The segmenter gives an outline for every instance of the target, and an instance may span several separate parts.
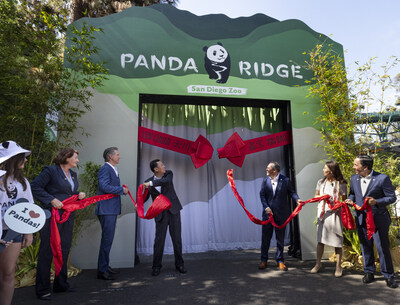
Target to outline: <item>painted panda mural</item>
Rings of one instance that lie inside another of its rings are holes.
[[[229,54],[227,50],[223,46],[221,42],[216,43],[218,44],[208,47],[206,46],[202,48],[205,53],[205,59],[204,57],[205,64],[205,68],[209,75],[209,79],[216,79],[218,83],[226,83],[229,77],[230,71],[230,67],[231,63]]]

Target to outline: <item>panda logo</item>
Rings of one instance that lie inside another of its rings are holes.
[[[7,184],[8,192],[9,190],[8,194],[8,198],[11,199],[9,200],[16,199],[18,195],[18,191],[16,186],[14,185],[13,185],[12,181],[9,181]]]
[[[222,43],[218,42],[217,44],[209,47],[206,46],[202,48],[205,53],[205,59],[204,57],[205,64],[205,68],[209,75],[209,79],[216,79],[216,83],[226,83],[229,77],[230,69],[230,57],[228,51],[223,47]]]

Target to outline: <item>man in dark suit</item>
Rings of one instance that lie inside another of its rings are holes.
[[[173,175],[172,171],[166,169],[164,164],[158,159],[157,159],[150,162],[150,168],[154,174],[154,176],[149,178],[145,181],[144,186],[149,189],[149,193],[154,201],[157,196],[161,194],[165,195],[170,201],[172,205],[169,210],[165,210],[157,216],[155,218],[156,228],[153,259],[152,274],[154,276],[159,276],[162,265],[162,258],[164,249],[166,234],[168,226],[173,245],[175,258],[175,268],[181,273],[186,273],[187,271],[184,266],[182,254],[181,223],[180,211],[182,208],[181,204],[176,194],[173,183]],[[148,194],[145,200],[149,198]]]
[[[263,207],[263,220],[268,220],[270,214],[272,214],[277,225],[283,224],[291,214],[291,206],[289,197],[298,202],[299,202],[299,197],[295,191],[289,179],[281,174],[280,173],[280,165],[276,162],[272,162],[267,165],[266,172],[268,177],[264,178],[261,188],[260,196]],[[280,270],[287,271],[288,269],[285,265],[283,255],[284,248],[285,228],[279,229],[271,225],[273,224],[266,224],[262,228],[261,261],[259,265],[259,269],[264,269],[267,267],[268,253],[273,232],[275,231],[277,245],[276,260],[278,266]]]
[[[388,234],[391,221],[390,215],[386,206],[396,201],[395,190],[389,177],[373,170],[373,159],[367,155],[359,155],[354,161],[353,168],[356,172],[351,178],[349,197],[345,202],[352,205],[354,201],[358,206],[362,206],[366,197],[370,197],[368,204],[372,207],[373,217],[375,225],[375,232],[369,241],[367,236],[366,211],[361,212],[356,210],[356,218],[357,230],[361,245],[363,257],[365,274],[363,278],[363,283],[367,284],[374,281],[375,264],[374,249],[373,247],[374,243],[378,251],[381,271],[385,278],[387,286],[391,288],[397,288],[398,286],[394,279],[394,271],[390,251],[390,246]]]
[[[101,225],[102,230],[102,234],[98,260],[98,271],[97,278],[105,280],[114,280],[113,274],[119,273],[109,266],[109,255],[113,242],[117,218],[117,217],[121,212],[121,200],[120,195],[107,200],[99,201],[96,205],[95,214],[97,215]],[[111,147],[104,150],[103,157],[106,163],[101,167],[98,173],[98,195],[107,194],[124,195],[128,193],[128,189],[120,185],[120,181],[116,165],[119,163],[120,157],[117,147]]]

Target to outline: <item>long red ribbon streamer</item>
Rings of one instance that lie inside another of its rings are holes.
[[[233,169],[227,170],[227,176],[232,190],[236,198],[252,222],[259,225],[265,225],[270,223],[274,226],[280,229],[284,228],[300,211],[305,204],[313,202],[318,202],[322,200],[326,200],[331,210],[342,208],[341,213],[343,224],[347,229],[355,229],[354,219],[349,209],[348,205],[344,202],[336,201],[334,205],[331,204],[329,200],[332,197],[329,195],[325,195],[307,200],[308,201],[301,201],[299,205],[294,209],[292,213],[289,217],[283,224],[278,226],[275,222],[272,213],[267,221],[263,221],[257,218],[248,211],[245,205],[243,200],[237,191],[233,177]],[[367,233],[368,239],[371,239],[375,231],[375,226],[373,218],[372,209],[368,202],[368,198],[366,198],[362,207],[358,207],[354,202],[353,205],[358,211],[362,211],[366,210],[367,215],[366,219],[367,225]]]
[[[66,199],[62,203],[64,212],[60,218],[60,216],[57,209],[52,208],[51,231],[50,242],[54,259],[55,269],[55,274],[57,277],[63,265],[63,261],[61,247],[61,240],[57,225],[57,223],[61,224],[67,220],[72,212],[76,210],[82,209],[89,205],[102,200],[107,200],[120,195],[110,194],[103,195],[99,195],[80,200],[78,202],[78,195],[74,195]],[[151,219],[160,214],[164,210],[171,208],[171,203],[167,197],[163,195],[159,195],[153,202],[144,216],[144,198],[147,196],[148,188],[143,195],[143,186],[142,184],[138,186],[137,197],[137,204],[128,190],[128,193],[133,203],[137,208],[138,217],[145,219]]]

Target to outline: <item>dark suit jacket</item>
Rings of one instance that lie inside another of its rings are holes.
[[[358,175],[354,175],[351,177],[350,190],[348,198],[354,202],[359,206],[362,206],[366,197],[371,197],[377,200],[377,204],[372,207],[374,217],[374,221],[378,224],[382,221],[387,221],[388,211],[386,206],[395,202],[396,200],[395,190],[389,177],[385,175],[375,171],[374,170],[371,176],[371,180],[366,191],[365,196],[362,196],[361,185],[361,177]],[[364,213],[356,211],[356,218],[359,225],[363,225]]]
[[[275,195],[273,195],[273,191],[271,181],[269,177],[264,178],[261,186],[260,195],[261,200],[263,207],[263,219],[266,220],[269,218],[265,211],[266,208],[271,208],[274,218],[274,219],[278,225],[284,223],[291,213],[291,209],[290,198],[296,201],[300,198],[295,191],[289,179],[281,174],[280,173],[278,180]]]
[[[156,197],[160,194],[155,187],[161,186],[161,194],[165,195],[169,199],[171,203],[171,207],[168,211],[172,214],[176,214],[183,208],[176,194],[173,183],[173,172],[168,169],[161,179],[154,179],[154,176],[148,178],[145,182],[153,181],[153,186],[149,187],[149,193],[145,199],[145,202],[149,197],[151,195],[153,202]],[[156,221],[160,221],[162,217],[162,213],[156,217]]]
[[[112,194],[123,195],[123,188],[120,184],[120,179],[116,174],[113,168],[106,162],[100,169],[98,173],[98,195],[108,194]],[[110,199],[97,202],[95,212],[96,215],[119,215],[121,212],[121,196],[117,196]]]
[[[70,197],[79,193],[78,190],[79,185],[77,175],[74,171],[70,170],[70,174],[73,180],[74,184],[74,189],[71,188],[71,185],[68,181],[62,169],[59,165],[54,165],[50,166],[45,166],[40,174],[32,181],[31,186],[32,192],[34,197],[41,202],[43,208],[49,209],[52,208],[51,201],[55,198],[62,201]]]

